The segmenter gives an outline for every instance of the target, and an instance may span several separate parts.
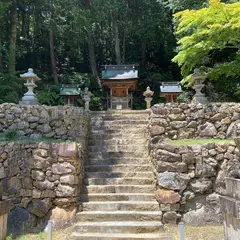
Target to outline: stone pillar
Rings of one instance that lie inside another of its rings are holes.
[[[240,240],[240,179],[228,178],[226,178],[226,189],[227,193],[226,196],[220,196],[220,208],[221,210],[224,214],[224,221],[225,239],[228,240]]]

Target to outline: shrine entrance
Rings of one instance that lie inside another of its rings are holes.
[[[104,70],[102,72],[102,79],[101,81],[103,86],[107,86],[110,90],[107,98],[107,108],[110,109],[115,109],[119,110],[124,109],[132,109],[133,101],[133,97],[132,93],[136,88],[137,83],[138,79],[138,71],[136,70],[134,65],[107,65],[109,66],[104,66]]]

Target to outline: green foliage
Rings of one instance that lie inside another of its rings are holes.
[[[96,96],[92,95],[94,96],[91,96],[90,106],[90,110],[94,111],[98,111],[103,110],[102,104],[102,100],[101,97]]]
[[[174,12],[181,10],[190,9],[198,9],[205,5],[207,2],[207,0],[157,0],[162,3],[168,7]]]
[[[50,86],[46,86],[44,90],[38,92],[37,97],[40,103],[46,105],[52,106],[63,105],[64,103],[64,102],[63,98],[59,95],[60,91],[60,87],[59,86],[51,85]]]
[[[0,104],[5,102],[14,103],[18,103],[19,101],[20,95],[24,94],[23,93],[23,81],[19,78],[17,78],[14,74],[4,73],[0,72]]]
[[[13,240],[13,235],[12,234],[8,236],[7,236],[6,240]]]
[[[190,102],[191,98],[192,98],[192,94],[191,93],[186,91],[187,92],[184,92],[177,97],[177,101],[180,102],[186,102],[184,103]]]
[[[4,135],[5,139],[8,141],[16,139],[18,136],[18,132],[15,130],[9,130],[5,132]]]
[[[222,3],[218,0],[210,0],[210,6],[199,10],[185,10],[174,15],[175,19],[178,23],[176,31],[177,36],[180,38],[179,43],[178,53],[172,60],[181,67],[181,72],[185,80],[190,75],[194,68],[202,68],[207,69],[208,77],[211,79],[217,79],[224,76],[227,77],[233,77],[240,76],[240,47],[239,43],[240,35],[240,2],[228,4]]]

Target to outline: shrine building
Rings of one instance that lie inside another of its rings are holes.
[[[107,99],[108,99],[107,104],[108,109],[119,109],[117,110],[126,109],[132,109],[133,103],[133,97],[132,92],[136,89],[138,78],[138,72],[135,68],[135,65],[106,65],[102,71],[102,76],[101,81],[102,85],[108,87],[109,89],[109,93]]]
[[[177,101],[177,97],[183,92],[180,85],[179,86],[179,82],[162,82],[162,86],[160,86],[160,97],[162,97],[166,98],[166,102],[175,102]]]

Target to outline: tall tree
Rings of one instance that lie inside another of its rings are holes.
[[[11,73],[15,72],[16,58],[16,51],[17,33],[17,17],[18,19],[17,12],[17,0],[12,0],[11,13],[10,11],[11,21],[11,28],[9,46],[9,50],[8,55],[9,53],[8,62],[8,72]]]

